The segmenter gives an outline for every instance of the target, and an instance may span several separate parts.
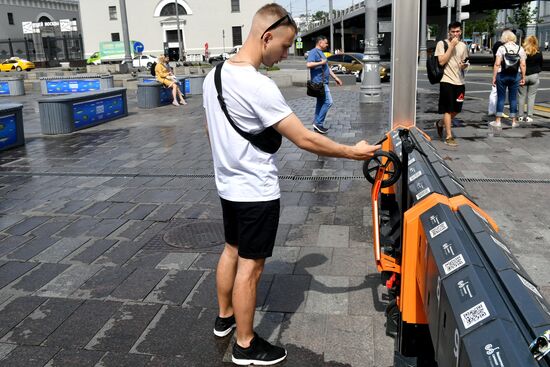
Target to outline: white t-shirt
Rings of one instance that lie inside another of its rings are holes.
[[[512,53],[519,53],[520,59],[521,60],[525,61],[527,57],[525,51],[522,47],[518,45],[513,42],[507,42],[507,43],[499,47],[495,55],[495,56],[499,56],[501,57],[501,66],[504,60],[504,55],[506,54],[507,50]],[[498,72],[500,73],[502,70],[502,65],[501,67],[500,65]],[[518,67],[518,73],[520,73],[522,69]]]
[[[278,180],[278,170],[275,164],[275,156],[260,150],[238,134],[230,124],[219,104],[214,79],[215,68],[206,76],[203,86],[203,103],[206,113],[217,187],[220,197],[227,200],[241,202],[268,201],[280,198],[280,192]],[[257,133],[289,116],[292,112],[275,83],[266,76],[261,74],[252,65],[238,66],[226,62],[223,66],[221,74],[223,97],[230,115],[237,126],[245,132]]]

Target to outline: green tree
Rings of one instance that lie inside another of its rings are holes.
[[[474,31],[482,33],[487,32],[489,37],[493,36],[495,32],[497,15],[497,10],[492,10],[487,13],[484,17],[477,20],[469,20],[465,22],[465,26],[464,33],[465,38],[471,38]]]
[[[312,14],[311,18],[313,22],[314,21],[329,17],[328,16],[328,12],[322,11],[317,11],[316,13]]]
[[[522,31],[522,35],[525,36],[528,24],[537,23],[541,23],[542,19],[538,18],[538,8],[531,9],[528,3],[523,3],[513,14],[513,15],[508,17],[508,21],[514,25]]]

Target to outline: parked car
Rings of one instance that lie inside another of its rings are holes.
[[[329,66],[335,72],[348,73],[352,73],[356,75],[358,81],[360,81],[362,77],[363,63],[363,53],[344,53],[342,54],[333,55],[327,58]],[[381,81],[388,81],[390,77],[390,65],[381,63],[379,69]]]
[[[0,71],[7,71],[5,72],[14,71],[20,71],[24,70],[29,71],[35,68],[35,64],[33,62],[23,59],[17,57],[13,57],[3,61],[0,65]]]
[[[231,51],[222,53],[223,54],[215,55],[209,57],[208,62],[211,64],[223,61],[228,59],[232,57],[237,54],[240,50],[242,46],[235,46]]]
[[[145,68],[150,69],[151,65],[155,62],[157,61],[157,57],[155,57],[151,55],[139,55],[141,56],[137,56],[133,57],[132,62],[132,66],[135,68]],[[120,63],[122,64],[126,63],[126,59]]]

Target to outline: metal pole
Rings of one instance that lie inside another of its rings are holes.
[[[222,37],[223,49],[224,54],[225,52],[225,30],[222,29]]]
[[[178,52],[178,61],[181,61],[183,57],[183,53],[182,40],[180,26],[179,7],[178,1],[176,0],[175,0],[176,16],[177,26],[178,46],[179,51]]]
[[[425,65],[427,57],[426,37],[427,25],[427,0],[422,0],[421,7],[421,11],[420,34],[420,52],[419,65]]]
[[[447,0],[447,23],[445,29],[451,22],[452,13],[451,15],[452,7],[451,5],[453,0]]]
[[[393,127],[400,125],[408,126],[415,125],[416,111],[417,77],[418,66],[417,61],[416,63],[419,38],[419,33],[410,31],[419,29],[420,7],[420,0],[409,0],[405,1],[393,1],[392,18],[393,22],[392,41],[391,91],[390,124]]]
[[[341,23],[341,51],[344,52],[345,48],[344,42],[345,42],[344,38],[345,34],[344,27],[344,18],[342,14]]]
[[[10,57],[14,57],[13,45],[12,44],[11,38],[8,38],[8,43],[10,55]]]
[[[306,28],[309,29],[309,21],[308,4],[308,0],[305,0],[305,7],[306,23]]]
[[[330,52],[333,53],[334,53],[333,41],[334,41],[333,37],[334,33],[333,14],[333,0],[329,0],[329,11],[330,31]]]
[[[130,40],[129,36],[128,23],[126,8],[126,4],[125,0],[119,0],[120,7],[123,36],[125,55],[124,60],[131,65],[132,61],[130,45]]]
[[[363,78],[361,88],[361,96],[360,103],[377,103],[382,101],[379,68],[380,57],[379,55],[377,38],[377,27],[378,23],[377,10],[378,12],[377,0],[365,0],[365,45],[363,59]],[[396,1],[393,6],[398,2]],[[409,31],[404,33],[410,33]]]

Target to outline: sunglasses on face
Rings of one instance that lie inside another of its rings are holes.
[[[272,30],[280,26],[284,22],[288,20],[288,24],[290,24],[296,27],[296,25],[294,21],[290,15],[288,14],[286,14],[286,15],[278,20],[266,29],[263,33],[261,37],[262,40],[264,36],[267,32]]]

